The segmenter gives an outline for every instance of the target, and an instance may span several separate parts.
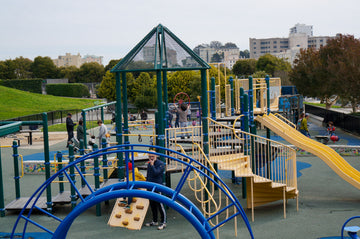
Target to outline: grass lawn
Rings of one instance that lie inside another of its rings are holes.
[[[57,124],[48,126],[48,131],[51,132],[57,132],[66,131],[66,123],[59,123],[61,124]],[[88,121],[87,120],[86,125],[87,130],[90,129],[97,127],[98,127],[97,122],[98,121]],[[105,120],[104,124],[111,124],[111,120]],[[74,129],[75,132],[77,126],[75,126]],[[76,121],[75,123],[77,123]]]
[[[0,120],[4,120],[21,116],[29,115],[58,110],[85,109],[96,105],[100,101],[98,100],[91,99],[73,98],[62,97],[32,93],[19,90],[2,86],[0,86]]]
[[[304,102],[304,104],[312,105],[315,106],[324,107],[325,109],[326,105],[325,104],[308,102]],[[340,106],[336,106],[334,105],[330,108],[342,108]]]

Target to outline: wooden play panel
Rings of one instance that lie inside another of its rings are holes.
[[[145,216],[149,206],[149,200],[142,198],[134,197],[129,209],[124,206],[126,205],[122,203],[123,199],[119,198],[117,199],[110,217],[108,224],[113,227],[123,227],[127,228],[131,230],[140,230],[144,221]]]

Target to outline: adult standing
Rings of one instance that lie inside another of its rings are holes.
[[[66,122],[66,126],[68,137],[67,143],[66,147],[68,147],[74,136],[74,132],[73,134],[75,124],[74,123],[72,119],[72,114],[70,113],[67,114]]]
[[[100,126],[99,130],[99,134],[97,138],[99,139],[99,148],[103,148],[101,147],[102,145],[102,138],[106,138],[107,131],[108,131],[106,126],[104,125],[106,124],[103,124],[102,120],[98,120],[97,122],[98,126]]]
[[[84,140],[84,134],[83,121],[81,120],[79,120],[77,128],[77,139],[80,143],[80,140]]]
[[[162,161],[157,159],[156,155],[152,153],[149,153],[148,158],[149,156],[149,162],[147,168],[147,181],[159,184],[163,184],[163,176],[165,169],[165,165]],[[158,230],[163,230],[166,226],[166,213],[165,208],[163,204],[156,201],[150,200],[150,204],[152,215],[152,222],[146,223],[145,226],[157,226]],[[160,214],[160,216],[161,220],[159,225],[158,218],[158,211]]]
[[[142,121],[145,121],[143,122],[141,122],[145,124],[145,122],[146,121],[148,117],[146,112],[144,111],[146,110],[143,110],[140,116]]]

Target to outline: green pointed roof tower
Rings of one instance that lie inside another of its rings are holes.
[[[201,80],[202,94],[201,98],[202,110],[202,120],[204,147],[204,152],[208,154],[208,129],[207,117],[208,111],[208,105],[206,70],[211,67],[187,46],[174,34],[167,28],[160,24],[148,33],[120,62],[110,70],[115,73],[116,85],[116,113],[117,143],[122,144],[124,139],[125,144],[129,143],[129,138],[125,135],[123,138],[123,133],[128,134],[127,99],[127,91],[126,72],[156,72],[157,90],[157,100],[158,110],[156,119],[157,129],[157,145],[165,147],[165,112],[167,109],[168,96],[167,91],[167,71],[174,71],[197,70],[201,70]],[[122,166],[122,154],[118,155],[119,161],[119,166]],[[124,124],[121,121],[121,114],[123,112]],[[118,176],[122,178],[123,174]]]
[[[168,71],[191,70],[209,69],[211,67],[187,46],[174,34],[167,28],[160,24],[154,28],[110,71],[113,72],[118,72],[151,71],[164,70]]]

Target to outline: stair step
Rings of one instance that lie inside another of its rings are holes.
[[[272,180],[266,178],[256,175],[254,175],[254,183],[272,183]]]
[[[218,169],[225,170],[232,170],[234,171],[238,169],[245,168],[249,168],[249,163],[247,162],[237,161],[233,162],[235,161],[231,162],[229,162],[218,164]]]
[[[252,168],[246,167],[244,168],[243,168],[235,170],[235,177],[252,177],[254,175],[251,169]]]
[[[286,184],[282,183],[272,182],[272,186],[273,188],[277,188],[286,187]]]
[[[240,153],[236,154],[220,155],[212,156],[211,155],[210,160],[212,163],[216,163],[229,162],[234,160],[236,160],[234,161],[248,158],[250,156],[246,156],[242,153]]]

